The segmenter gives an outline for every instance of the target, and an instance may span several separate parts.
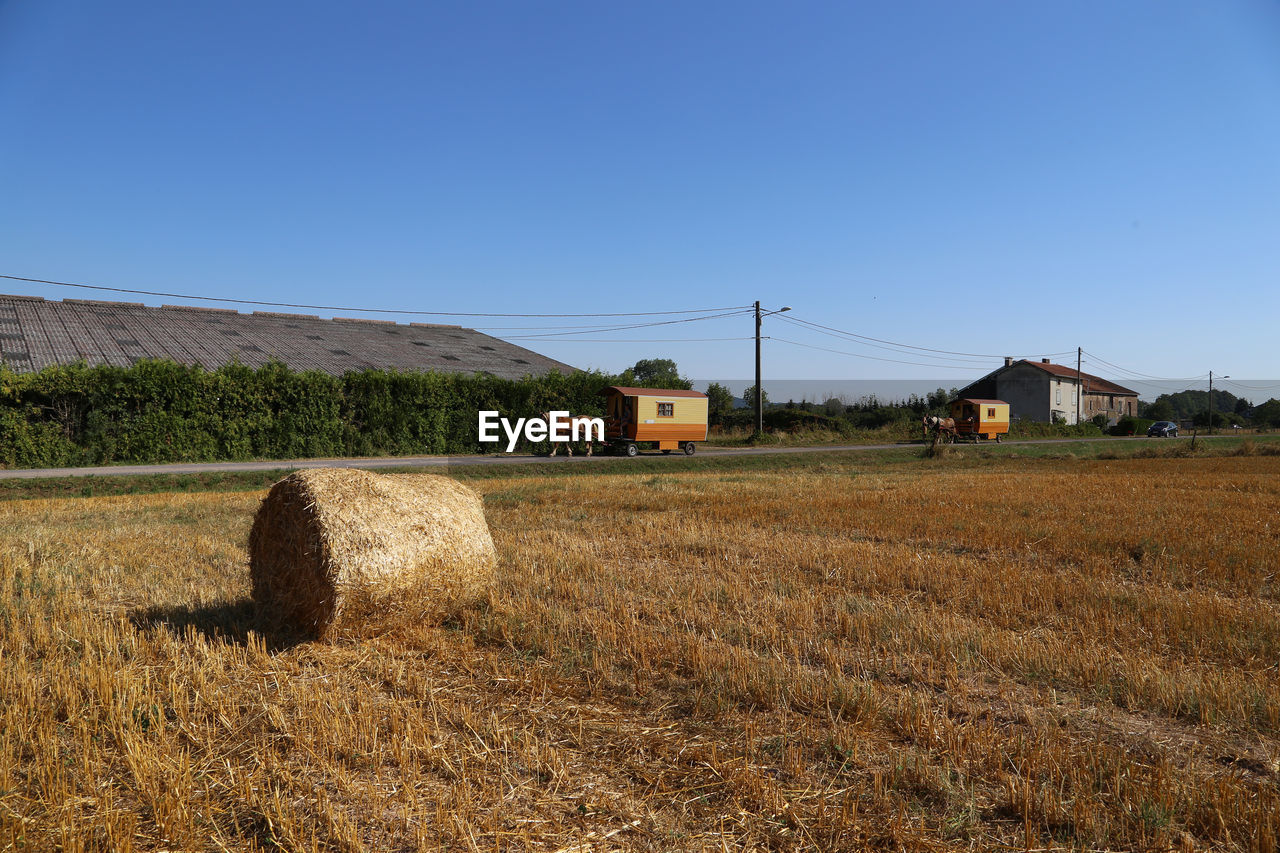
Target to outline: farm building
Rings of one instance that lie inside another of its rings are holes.
[[[1090,420],[1100,414],[1105,414],[1111,424],[1124,415],[1137,415],[1138,393],[1108,380],[1042,359],[1038,362],[1006,358],[1003,366],[958,391],[958,397],[998,399],[1009,402],[1013,419],[1046,422],[1058,419],[1070,424]]]
[[[85,361],[89,366],[110,365],[125,367],[143,359],[162,359],[212,369],[234,362],[255,368],[275,360],[297,371],[315,370],[334,375],[367,369],[469,373],[483,372],[508,380],[555,371],[572,374],[576,368],[499,339],[462,326],[344,318],[323,319],[314,315],[257,312],[245,314],[232,310],[179,306],[148,307],[143,304],[76,300],[49,301],[38,297],[0,295],[0,361],[15,372],[35,372],[47,366]]]

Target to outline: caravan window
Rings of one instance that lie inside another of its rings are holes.
[[[674,417],[674,403],[670,402],[659,402],[657,405],[657,415],[660,417]]]

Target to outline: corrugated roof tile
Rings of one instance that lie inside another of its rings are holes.
[[[141,304],[80,300],[47,301],[42,298],[0,295],[0,335],[0,353],[10,368],[24,372],[83,358],[90,365],[106,364],[126,366],[144,358],[162,358],[212,369],[233,361],[256,368],[275,358],[296,370],[318,370],[336,376],[353,369],[374,368],[455,372],[483,372],[515,380],[529,373],[574,372],[574,367],[463,326],[420,323],[405,325],[367,318],[328,320],[309,315],[256,312],[246,315],[233,310],[195,306],[147,307]]]

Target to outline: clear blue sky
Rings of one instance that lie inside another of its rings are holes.
[[[0,274],[241,299],[462,312],[560,313],[653,311],[740,305],[792,306],[791,317],[887,341],[986,356],[1087,352],[1086,369],[1120,381],[1138,377],[1280,377],[1280,4],[1263,0],[1129,0],[1125,2],[637,3],[218,2],[0,0]],[[618,343],[625,338],[749,338],[752,318],[744,316],[522,344],[579,366],[618,370],[643,357],[671,357],[692,377],[750,377],[754,350],[750,340]],[[766,341],[766,378],[976,378],[998,362],[868,346],[768,317],[765,334],[857,354],[844,355]],[[0,293],[179,302],[0,281]],[[589,320],[460,319],[508,338],[533,332],[499,327],[589,324]]]

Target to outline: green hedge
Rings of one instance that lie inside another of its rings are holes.
[[[603,414],[599,389],[620,379],[594,371],[506,380],[490,376],[369,370],[334,377],[318,372],[294,372],[278,362],[255,369],[233,364],[211,371],[165,361],[143,361],[129,368],[76,365],[52,367],[22,375],[0,365],[0,463],[8,467],[31,467],[287,458],[492,452],[500,446],[477,442],[477,411],[491,408],[512,419],[559,408],[577,414]]]
[[[1099,437],[1104,434],[1102,429],[1092,421],[1086,421],[1076,424],[1052,423],[1024,420],[1015,420],[1010,425],[1009,434],[1011,438],[1032,438],[1077,437],[1086,438]]]
[[[1145,435],[1148,429],[1156,421],[1152,419],[1122,416],[1110,430],[1112,435],[1123,436]]]

